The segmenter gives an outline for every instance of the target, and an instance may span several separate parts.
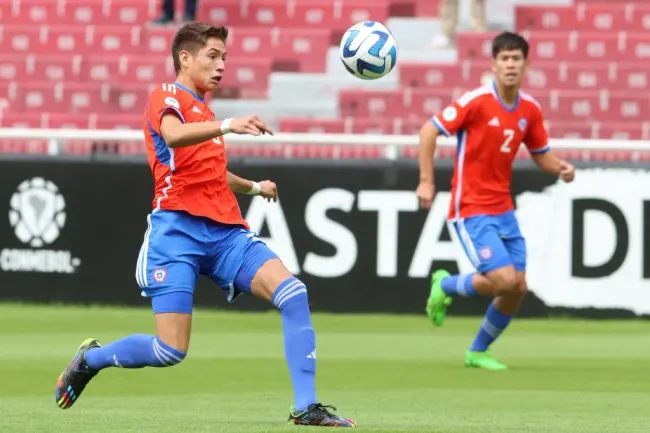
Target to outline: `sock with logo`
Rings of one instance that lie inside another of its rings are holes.
[[[457,295],[467,297],[477,296],[478,294],[473,285],[473,273],[469,274],[463,274],[447,276],[441,282],[441,286],[444,292],[449,296]]]
[[[316,359],[315,344],[315,333],[312,327],[307,290],[304,284],[298,278],[292,277],[281,283],[274,293],[271,301],[280,311],[283,329],[285,350],[285,355],[294,389],[295,409],[299,411],[305,410],[311,403],[316,403],[315,382]]]
[[[490,304],[484,319],[474,340],[470,349],[472,351],[486,351],[491,344],[500,336],[512,320],[512,316],[504,314],[497,309],[494,304]]]
[[[179,351],[167,345],[157,337],[141,334],[135,334],[112,343],[105,346],[88,350],[85,355],[86,362],[91,369],[98,370],[109,367],[140,368],[148,366],[155,367],[166,367],[175,365],[179,363],[185,358],[186,354]]]

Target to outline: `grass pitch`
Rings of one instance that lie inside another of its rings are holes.
[[[516,433],[537,432],[548,433],[647,432],[650,421],[650,322],[622,322],[544,321],[515,320],[493,352],[513,369],[508,372],[490,372],[465,369],[461,362],[481,319],[450,318],[442,329],[434,329],[424,317],[316,315],[318,367],[318,397],[323,403],[336,405],[342,415],[354,418],[364,432]],[[289,426],[285,423],[292,397],[288,372],[284,362],[280,319],[278,313],[250,314],[196,311],[190,354],[181,365],[167,369],[105,370],[92,381],[75,407],[63,411],[54,402],[54,383],[81,341],[90,335],[105,343],[135,332],[151,333],[153,322],[150,310],[106,308],[37,307],[0,305],[0,432],[28,432],[112,432],[280,432],[315,431],[319,428]]]

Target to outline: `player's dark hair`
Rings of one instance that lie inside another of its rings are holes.
[[[494,38],[492,45],[492,55],[495,59],[499,53],[503,51],[510,51],[521,50],[525,59],[527,59],[529,51],[529,45],[525,38],[516,33],[505,31]]]
[[[181,69],[179,53],[184,50],[193,55],[202,48],[205,47],[209,39],[214,38],[218,39],[226,43],[228,35],[228,29],[223,26],[216,26],[209,24],[197,22],[192,22],[185,25],[179,29],[174,38],[172,44],[172,53],[175,71],[177,75]]]

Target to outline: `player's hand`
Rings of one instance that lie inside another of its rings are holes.
[[[259,195],[265,199],[270,202],[277,202],[278,194],[277,185],[273,182],[269,180],[265,180],[260,182],[259,182],[261,189]]]
[[[416,194],[419,200],[420,207],[424,209],[428,209],[432,206],[435,190],[435,186],[433,182],[420,182],[416,190]]]
[[[573,181],[575,177],[575,170],[574,166],[565,161],[561,161],[560,166],[560,174],[559,176],[563,181],[568,183]]]
[[[238,134],[245,134],[257,136],[267,134],[273,135],[273,132],[262,119],[255,115],[242,118],[234,118],[231,122],[229,128],[231,132]]]

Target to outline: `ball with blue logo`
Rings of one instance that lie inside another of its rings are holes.
[[[360,79],[371,80],[380,78],[388,74],[395,66],[397,59],[397,43],[393,35],[383,24],[373,21],[364,21],[354,25],[347,30],[343,36],[340,45],[340,57],[347,71]]]

